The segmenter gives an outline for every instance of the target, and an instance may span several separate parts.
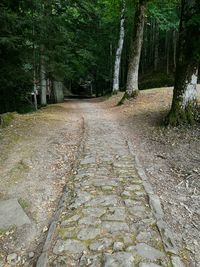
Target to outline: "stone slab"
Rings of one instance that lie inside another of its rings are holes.
[[[109,254],[105,254],[104,258],[103,267],[134,267],[134,258],[132,254],[131,253],[123,252],[117,252],[119,253]]]
[[[10,227],[15,226],[19,227],[25,224],[31,224],[31,221],[23,210],[19,203],[17,199],[10,199],[8,200],[0,201],[0,229],[7,229]]]
[[[75,254],[82,253],[85,249],[86,251],[86,245],[77,240],[73,240],[69,239],[67,240],[63,240],[65,241],[59,240],[57,241],[55,247],[54,245],[53,252],[57,255],[62,255],[64,253],[68,253]]]

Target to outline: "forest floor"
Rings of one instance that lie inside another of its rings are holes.
[[[19,220],[19,227],[11,226],[7,229],[0,227],[0,266],[10,266],[8,261],[21,262],[29,262],[27,266],[31,266],[31,262],[35,260],[40,252],[48,229],[48,226],[57,207],[60,198],[63,192],[63,188],[67,181],[73,171],[73,164],[75,163],[83,131],[83,120],[80,114],[76,114],[76,107],[72,102],[69,104],[52,105],[42,109],[36,113],[32,113],[23,115],[15,114],[15,118],[11,125],[0,130],[0,199],[0,203],[8,199],[17,200],[30,219],[30,223],[20,226]],[[12,202],[5,214],[0,215],[7,217],[6,213],[13,212],[12,216],[7,220],[13,220],[13,224],[17,223],[17,212],[15,214],[16,202]],[[0,225],[5,218],[1,217]],[[2,264],[6,261],[7,265]]]
[[[19,203],[30,219],[31,224],[19,227],[12,227],[7,230],[0,229],[0,267],[8,266],[11,261],[21,263],[13,266],[32,266],[41,252],[48,228],[63,192],[64,186],[69,187],[72,175],[77,175],[77,169],[76,162],[85,161],[81,158],[80,145],[83,135],[87,140],[87,133],[85,133],[85,120],[90,126],[92,142],[88,139],[90,151],[94,152],[92,146],[99,152],[103,141],[101,136],[106,130],[108,124],[108,138],[107,143],[112,145],[112,131],[116,142],[115,146],[120,151],[118,140],[124,145],[124,140],[130,142],[155,192],[159,196],[164,212],[165,221],[174,234],[176,243],[180,251],[180,255],[188,267],[198,267],[200,260],[200,239],[199,234],[200,224],[200,179],[200,125],[194,125],[187,129],[183,127],[177,128],[165,128],[160,125],[170,106],[172,94],[172,88],[142,90],[138,98],[127,102],[122,106],[115,106],[122,96],[122,92],[114,97],[85,100],[70,100],[58,105],[52,105],[35,113],[20,115],[16,114],[12,125],[0,130],[0,171],[1,175],[0,202],[9,199],[18,199]],[[96,143],[94,135],[99,136]],[[103,172],[105,165],[99,171]],[[99,117],[99,123],[95,119]],[[120,136],[121,131],[124,137]],[[106,148],[106,143],[102,147]],[[5,266],[3,262],[8,262]]]

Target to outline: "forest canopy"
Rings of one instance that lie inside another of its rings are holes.
[[[45,105],[49,102],[55,102],[58,95],[56,91],[60,83],[68,90],[77,93],[102,95],[112,92],[113,75],[117,49],[119,40],[120,22],[122,7],[124,7],[124,38],[123,49],[120,56],[119,85],[119,90],[125,90],[130,56],[130,48],[134,34],[135,15],[138,5],[145,4],[145,15],[141,56],[139,66],[139,88],[143,89],[164,86],[172,86],[174,82],[174,75],[176,67],[177,45],[181,8],[181,1],[177,0],[154,0],[150,1],[138,0],[98,0],[94,1],[88,0],[59,0],[55,1],[51,0],[15,0],[2,0],[0,6],[0,113],[17,110],[23,112],[30,104],[34,109],[34,96],[39,105]],[[199,26],[200,17],[197,12],[187,23]],[[200,47],[199,40],[196,36],[196,46]],[[195,56],[199,58],[198,51]]]

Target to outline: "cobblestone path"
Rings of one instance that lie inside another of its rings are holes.
[[[126,140],[120,133],[119,126],[100,110],[91,105],[86,103],[82,103],[83,113],[85,121],[85,138],[83,146],[83,150],[77,170],[68,187],[65,198],[65,207],[59,218],[54,234],[53,242],[51,242],[51,247],[44,257],[40,259],[37,266],[45,266],[41,264],[45,257],[48,262],[47,266],[62,267],[80,266],[105,267],[131,267],[135,266],[144,267],[173,266],[183,266],[178,256],[170,257],[171,253],[166,252],[154,214],[149,203],[149,198],[143,186],[143,182],[137,173],[135,166],[135,161],[129,150]]]

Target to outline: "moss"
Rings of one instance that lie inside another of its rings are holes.
[[[9,126],[14,119],[15,118],[14,113],[7,113],[0,115],[0,124],[2,128]]]
[[[25,200],[26,199],[20,198],[18,201],[21,206],[23,209],[27,209],[29,207],[29,203]]]
[[[195,107],[191,105],[188,106],[185,110],[181,108],[179,104],[178,104],[174,106],[173,106],[171,110],[165,119],[164,122],[165,125],[169,125],[175,127],[181,125],[187,124],[192,125],[198,120],[198,114]]]
[[[3,229],[0,228],[0,237],[4,235],[5,234],[7,230]]]
[[[189,250],[185,249],[184,249],[180,251],[180,256],[185,262],[185,260],[189,260],[190,256],[190,254]]]
[[[62,228],[58,229],[58,236],[64,240],[69,239],[69,238],[72,239],[77,239],[77,229],[75,227],[71,227],[69,228]]]

